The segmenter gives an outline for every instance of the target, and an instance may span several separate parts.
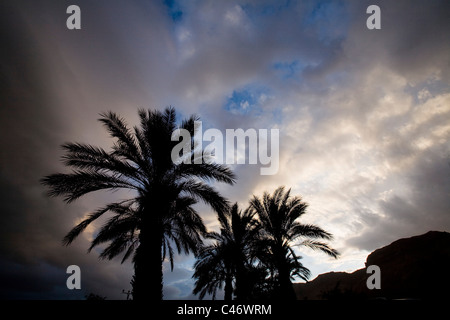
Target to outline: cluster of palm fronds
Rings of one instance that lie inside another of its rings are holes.
[[[306,212],[307,204],[298,197],[292,197],[289,190],[285,191],[284,187],[280,187],[271,195],[265,192],[262,198],[253,196],[247,209],[241,212],[236,204],[223,216],[219,216],[220,232],[209,232],[205,238],[213,240],[211,244],[203,246],[196,258],[194,278],[196,279],[194,293],[199,294],[201,299],[208,293],[215,299],[216,291],[224,286],[224,294],[226,300],[232,299],[233,293],[238,300],[249,299],[273,298],[284,299],[296,299],[291,281],[296,276],[306,280],[310,277],[310,271],[299,262],[301,258],[293,249],[294,245],[301,245],[320,250],[333,257],[338,257],[338,252],[317,239],[323,239],[330,240],[333,236],[317,226],[308,224],[302,224],[297,220]]]
[[[93,239],[89,250],[101,244],[107,244],[100,254],[101,258],[111,259],[123,253],[122,262],[132,256],[135,272],[133,284],[133,298],[137,300],[162,298],[163,281],[162,264],[167,255],[173,269],[175,249],[180,253],[194,253],[198,258],[196,274],[197,280],[196,289],[202,292],[213,292],[224,283],[226,288],[235,287],[234,292],[237,297],[250,297],[256,293],[248,291],[263,286],[259,280],[276,281],[284,288],[282,279],[297,275],[305,278],[308,273],[291,247],[299,237],[331,239],[330,235],[317,227],[301,225],[295,220],[304,213],[306,205],[297,198],[292,198],[282,188],[277,190],[273,197],[265,194],[262,200],[255,198],[251,201],[251,208],[241,214],[235,205],[230,209],[229,202],[209,183],[215,181],[233,184],[236,178],[228,167],[208,161],[195,162],[195,157],[203,154],[194,140],[196,116],[192,116],[176,126],[176,114],[174,108],[166,108],[163,112],[139,110],[140,125],[130,129],[122,118],[111,112],[102,114],[101,121],[115,141],[110,152],[88,144],[68,143],[62,145],[66,153],[63,157],[64,164],[74,169],[69,173],[52,174],[42,179],[42,183],[49,187],[49,196],[63,196],[67,204],[93,191],[127,189],[133,197],[105,205],[91,213],[68,233],[62,242],[67,246],[92,223],[106,214],[111,215]],[[190,138],[191,164],[172,161],[171,154],[178,141],[173,141],[172,136],[177,128],[188,130]],[[207,232],[202,219],[193,206],[200,200],[211,207],[218,215],[222,229],[220,233]],[[323,243],[307,240],[303,244],[335,256],[336,252]],[[212,245],[203,245],[203,237],[215,241]],[[217,270],[205,270],[208,264],[214,265]],[[258,279],[249,287],[250,279]]]

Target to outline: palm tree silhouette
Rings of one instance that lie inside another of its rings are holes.
[[[200,293],[200,297],[202,300],[206,293],[212,294],[214,300],[215,298],[217,289],[222,287],[225,282],[225,300],[231,300],[233,292],[233,280],[235,284],[235,294],[237,299],[242,300],[249,298],[251,286],[248,280],[249,271],[252,269],[252,252],[259,230],[259,226],[254,218],[254,214],[251,210],[240,211],[236,202],[230,210],[218,215],[221,228],[220,233],[214,232],[209,232],[206,236],[207,239],[216,241],[200,249],[194,266],[195,272],[193,276],[196,280],[193,292],[196,294]]]
[[[64,196],[64,200],[69,203],[88,193],[100,190],[130,189],[131,198],[108,204],[89,215],[68,233],[62,242],[67,246],[91,223],[107,212],[114,214],[100,230],[92,242],[89,250],[102,243],[111,242],[99,256],[110,259],[125,251],[122,262],[133,254],[135,277],[133,283],[133,299],[142,300],[147,298],[162,299],[163,280],[162,265],[167,253],[173,270],[174,245],[179,253],[197,252],[201,241],[201,235],[207,231],[201,218],[192,206],[200,200],[211,206],[218,213],[226,212],[229,208],[228,202],[207,182],[217,181],[234,184],[234,174],[225,166],[208,161],[197,164],[173,163],[171,156],[172,149],[179,142],[171,140],[172,134],[176,128],[176,110],[170,107],[163,111],[139,110],[140,127],[136,126],[131,131],[124,120],[112,112],[101,114],[100,120],[115,140],[111,153],[88,144],[70,143],[63,144],[66,154],[63,158],[64,164],[75,169],[70,173],[60,173],[47,176],[40,181],[49,188],[48,196]],[[187,130],[190,134],[191,153],[187,155],[193,161],[199,154],[197,145],[194,141],[194,122],[200,119],[196,115],[182,121],[180,128]]]
[[[309,224],[301,224],[298,220],[302,215],[306,213],[307,204],[299,197],[291,197],[290,190],[285,191],[283,187],[279,187],[274,192],[272,196],[266,191],[261,199],[254,195],[250,202],[250,206],[257,214],[258,219],[261,226],[260,240],[257,245],[258,257],[261,262],[266,265],[272,275],[276,279],[277,285],[277,289],[273,296],[279,299],[295,299],[295,293],[292,286],[291,278],[296,275],[304,279],[308,278],[310,274],[309,270],[302,265],[299,260],[301,257],[297,256],[292,247],[295,245],[301,245],[324,252],[332,257],[337,258],[339,253],[323,242],[315,240],[320,239],[332,240],[332,235],[317,226]],[[304,239],[299,244],[298,239]]]
[[[233,279],[234,273],[232,265],[232,255],[227,244],[227,239],[222,233],[218,234],[218,233],[211,232],[205,237],[208,239],[214,239],[216,242],[202,247],[198,252],[196,261],[194,265],[195,272],[192,277],[196,279],[193,291],[194,294],[199,294],[199,298],[203,299],[206,294],[212,295],[212,299],[215,300],[217,290],[222,288],[224,282],[225,285],[224,290],[224,299],[228,301],[232,300],[233,288]]]

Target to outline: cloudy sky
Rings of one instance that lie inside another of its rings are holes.
[[[260,175],[260,165],[236,165],[232,167],[239,179],[234,186],[216,185],[224,196],[244,207],[253,193],[258,196],[283,184],[310,204],[304,222],[316,224],[335,235],[331,245],[343,254],[338,261],[304,248],[296,248],[314,277],[327,271],[352,271],[362,267],[368,253],[399,238],[421,234],[431,230],[450,231],[450,44],[450,2],[446,0],[396,1],[139,1],[41,1],[7,0],[0,4],[0,31],[2,47],[0,54],[0,200],[0,298],[79,299],[92,292],[113,299],[125,299],[122,289],[129,290],[133,269],[130,262],[100,261],[96,252],[85,253],[99,223],[90,228],[69,247],[61,246],[62,237],[87,213],[114,198],[118,194],[96,193],[67,206],[60,198],[47,198],[39,180],[45,175],[67,170],[60,162],[63,142],[83,142],[108,148],[112,141],[97,120],[100,112],[111,110],[124,116],[130,125],[137,124],[137,109],[175,107],[182,118],[196,112],[200,116],[205,127],[221,129],[280,129],[279,172],[275,175]],[[174,272],[165,271],[165,299],[191,298],[193,256],[178,256]],[[68,30],[66,8],[75,3],[81,8],[81,30]],[[375,3],[381,8],[381,30],[368,30],[366,8]],[[66,268],[73,264],[80,266],[82,290],[68,290]],[[217,227],[214,214],[204,206],[198,206],[209,229]]]

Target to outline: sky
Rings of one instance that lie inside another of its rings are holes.
[[[450,231],[450,2],[445,0],[351,1],[138,1],[48,1],[7,0],[0,3],[0,147],[0,299],[83,299],[86,294],[93,293],[112,299],[125,299],[133,271],[131,262],[120,263],[120,258],[110,261],[98,260],[98,250],[87,253],[89,243],[102,221],[91,226],[69,247],[62,246],[63,236],[89,212],[118,197],[121,193],[94,193],[68,205],[60,198],[48,198],[38,180],[47,174],[67,171],[60,160],[63,152],[60,146],[66,142],[81,142],[109,148],[113,142],[97,120],[101,112],[112,110],[123,116],[131,127],[138,123],[137,108],[162,109],[168,106],[175,107],[181,119],[195,113],[199,115],[205,128],[230,129],[279,129],[279,171],[273,175],[260,175],[260,164],[230,165],[238,179],[234,186],[220,184],[214,185],[225,197],[245,208],[252,196],[284,186],[310,205],[302,222],[316,224],[335,236],[330,245],[342,253],[337,260],[302,247],[294,247],[313,277],[331,271],[353,271],[363,267],[368,253],[401,238],[422,234],[430,230]],[[192,293],[193,256],[176,256],[174,271],[164,264],[164,298],[169,299],[197,299]],[[68,30],[66,8],[73,3],[81,8],[81,30]],[[74,264],[81,268],[81,290],[68,290],[66,268]],[[377,4],[381,11],[381,29],[368,30],[366,7]],[[198,209],[209,230],[217,228],[216,215],[203,204]]]

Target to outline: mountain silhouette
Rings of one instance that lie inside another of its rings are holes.
[[[298,299],[331,299],[416,299],[427,300],[448,299],[450,295],[448,290],[450,283],[448,264],[450,260],[450,232],[429,231],[425,234],[408,238],[400,239],[369,254],[366,260],[366,268],[357,270],[351,273],[341,272],[331,272],[319,275],[313,280],[307,283],[297,283],[293,285]],[[376,265],[380,267],[381,275],[381,289],[368,289],[366,283],[371,274],[366,273],[366,269],[369,265]]]

